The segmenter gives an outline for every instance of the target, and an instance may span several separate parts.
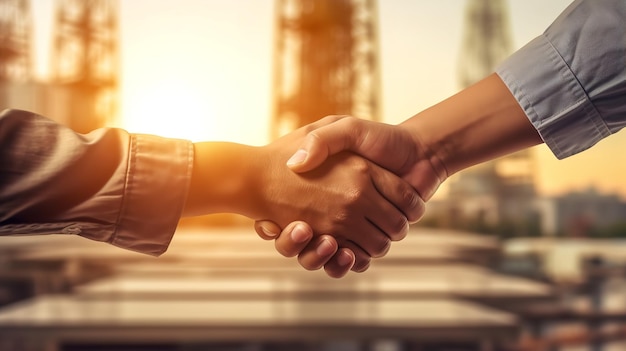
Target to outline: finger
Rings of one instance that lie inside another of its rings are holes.
[[[370,194],[368,200],[363,206],[367,206],[363,212],[370,224],[384,234],[387,242],[377,241],[378,248],[368,248],[362,245],[361,241],[357,242],[369,252],[372,257],[382,257],[387,251],[392,241],[398,241],[403,239],[408,234],[409,224],[407,219],[402,211],[393,204],[377,189],[374,194]],[[373,169],[370,173],[372,180],[372,187],[376,188],[374,180],[377,174]],[[389,179],[389,181],[397,181],[400,179],[396,177],[395,179]],[[373,241],[370,245],[374,245]],[[370,250],[378,250],[375,252]],[[372,168],[376,167],[372,165]],[[375,237],[371,237],[373,240]]]
[[[340,248],[334,256],[324,265],[324,269],[327,275],[333,278],[340,278],[346,275],[351,269],[355,262],[355,255],[350,249],[346,248]]]
[[[275,248],[280,254],[286,257],[293,257],[297,255],[309,244],[313,237],[313,231],[307,223],[303,222],[293,222],[286,226],[279,237],[275,241]]]
[[[373,223],[370,219],[366,219],[366,225],[368,226],[368,230],[357,231],[360,235],[358,241],[351,241],[357,246],[361,248],[367,256],[379,258],[385,256],[389,250],[392,241],[391,237],[378,226]],[[377,210],[375,211],[371,211],[382,217],[386,217]],[[393,210],[397,211],[395,208]]]
[[[314,122],[301,127],[294,131],[288,134],[293,135],[297,135],[303,139],[311,132],[322,127],[329,125],[338,121],[345,118],[350,117],[346,115],[329,115]]]
[[[255,230],[260,237],[265,240],[273,240],[277,238],[281,233],[281,229],[278,225],[271,221],[267,220],[258,220],[260,221],[255,221],[254,226]]]
[[[345,118],[352,117],[348,115],[329,115],[322,118],[303,127],[302,126],[303,129],[307,134],[315,130],[330,124],[335,123],[340,120]]]
[[[425,203],[418,192],[407,182],[401,178],[373,163],[370,163],[370,175],[375,188],[380,194],[398,209],[409,222],[415,222],[421,218],[425,211]],[[391,223],[397,227],[394,228],[402,227],[403,225],[401,218],[391,218],[395,221]]]
[[[379,247],[376,254],[372,254],[372,257],[381,257],[386,253],[391,241],[399,241],[403,239],[407,236],[409,229],[409,222],[399,210],[389,203],[385,202],[376,205],[378,210],[370,211],[367,215],[367,220],[382,233],[384,233],[389,242],[378,242]]]
[[[344,150],[354,150],[362,137],[362,121],[352,117],[344,117],[332,123],[309,132],[303,144],[288,161],[287,164],[294,172],[305,172],[314,169],[320,165],[330,156]]]
[[[353,271],[359,273],[366,271],[369,267],[371,263],[371,256],[366,252],[358,245],[350,241],[342,241],[341,246],[343,250],[343,248],[348,249],[354,253],[355,257],[355,261],[351,269]]]
[[[317,270],[323,267],[333,256],[337,252],[338,246],[337,242],[334,237],[327,235],[321,235],[314,238],[301,252],[298,256],[298,260],[301,266],[308,270]]]
[[[362,218],[358,221],[344,224],[337,231],[337,233],[344,233],[340,235],[335,235],[338,239],[340,246],[344,247],[344,241],[349,242],[356,248],[366,256],[371,257],[382,257],[387,253],[391,244],[391,238],[368,218]],[[366,206],[366,211],[358,210],[363,213],[374,212],[379,212],[378,208],[384,203],[386,211],[399,213],[399,211],[379,196],[377,200],[364,199],[363,206]],[[339,219],[344,218],[339,215]]]

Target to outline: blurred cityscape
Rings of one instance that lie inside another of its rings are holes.
[[[395,244],[387,257],[374,261],[369,272],[332,281],[321,272],[304,272],[293,259],[284,259],[253,233],[250,221],[228,216],[186,221],[180,226],[168,254],[155,259],[75,237],[0,237],[0,350],[375,350],[379,351],[412,350],[457,351],[626,350],[626,298],[619,293],[625,284],[626,238],[626,202],[617,194],[608,194],[593,188],[548,197],[538,192],[535,179],[539,165],[530,149],[466,170],[450,179],[446,195],[430,201],[425,217],[413,227],[407,240]],[[376,0],[275,0],[272,109],[270,139],[329,114],[349,114],[378,121],[381,115],[380,44]],[[117,123],[120,85],[119,2],[115,0],[55,0],[49,80],[36,79],[32,65],[33,0],[0,0],[0,109],[15,108],[38,112],[83,133]],[[508,2],[501,0],[466,0],[458,71],[459,87],[465,87],[488,75],[513,50]]]

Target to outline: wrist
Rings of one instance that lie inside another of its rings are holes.
[[[192,175],[184,215],[189,216],[217,213],[236,213],[250,217],[254,210],[254,204],[258,203],[257,197],[259,185],[256,176],[260,168],[258,158],[259,148],[233,143],[221,143],[205,142],[194,144],[194,158]]]
[[[423,200],[426,201],[432,197],[440,185],[448,178],[449,174],[445,164],[442,159],[438,149],[435,147],[434,140],[426,125],[423,125],[422,121],[416,116],[396,126],[410,137],[411,141],[410,144],[413,148],[412,152],[413,156],[406,170],[401,173],[410,175],[410,178],[404,177],[420,194]]]
[[[429,164],[437,178],[439,178],[441,182],[445,181],[450,175],[446,165],[444,156],[441,152],[440,148],[437,147],[437,140],[433,138],[434,134],[429,132],[428,125],[422,125],[421,121],[417,120],[416,123],[404,123],[399,126],[407,131],[411,136],[416,149],[415,153],[416,153],[418,162],[424,162]]]
[[[459,170],[454,161],[458,152],[462,148],[460,144],[462,139],[458,135],[460,127],[449,120],[455,116],[447,107],[447,100],[440,103],[420,112],[411,118],[401,124],[401,126],[407,129],[412,137],[418,151],[419,159],[428,162],[436,173],[443,181],[455,173]]]
[[[440,163],[448,176],[469,167],[524,148],[538,144],[542,141],[517,102],[499,78],[494,74],[457,94],[422,112],[405,122],[412,129],[412,133],[430,153],[435,164]]]

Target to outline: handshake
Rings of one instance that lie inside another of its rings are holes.
[[[399,241],[407,235],[409,223],[417,221],[425,212],[425,205],[445,179],[464,168],[541,143],[542,139],[508,89],[497,75],[492,76],[397,125],[391,125],[342,116],[329,116],[293,132],[266,146],[257,148],[235,144],[196,143],[195,148],[194,169],[185,214],[227,212],[238,213],[257,220],[254,228],[263,239],[275,239],[276,249],[284,256],[298,256],[300,265],[309,270],[324,268],[329,276],[341,277],[350,270],[361,272],[368,268],[372,257],[381,257],[386,254],[392,241]]]
[[[287,257],[298,256],[299,263],[306,269],[315,270],[323,267],[329,276],[340,278],[350,270],[360,272],[367,270],[372,257],[381,257],[386,254],[392,241],[399,241],[407,235],[410,223],[420,219],[425,210],[424,201],[428,200],[446,177],[446,172],[430,151],[423,147],[415,135],[402,126],[387,125],[345,116],[329,116],[293,132],[265,147],[267,179],[259,180],[258,186],[267,202],[267,217],[257,215],[256,231],[264,239],[274,239],[277,251]]]

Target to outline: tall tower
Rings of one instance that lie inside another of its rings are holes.
[[[532,220],[532,204],[535,194],[534,180],[535,168],[534,158],[530,150],[524,150],[478,166],[463,172],[450,181],[450,194],[458,205],[466,209],[455,209],[471,219],[486,222],[481,224],[501,226],[505,223],[515,227],[512,231],[519,231],[520,223],[527,223]],[[494,72],[495,66],[504,60],[512,51],[511,37],[507,6],[505,0],[468,0],[465,14],[464,33],[458,69],[460,83],[463,89]]]
[[[508,12],[508,7],[505,0],[468,0],[466,4],[463,37],[461,52],[461,56],[459,60],[459,80],[462,88],[470,86],[493,72],[496,65],[505,59],[512,51],[512,44]]]
[[[314,121],[329,114],[350,114],[357,117],[376,120],[380,117],[379,66],[378,57],[377,14],[375,0],[276,0],[276,30],[274,68],[274,109],[272,125],[272,137],[275,138],[296,128]]]
[[[55,84],[69,91],[70,101],[64,101],[69,107],[69,126],[79,132],[87,132],[104,125],[115,117],[117,110],[118,68],[119,64],[118,49],[118,4],[116,0],[56,0],[55,35],[53,44],[52,69]]]
[[[29,2],[28,0],[0,0],[0,82],[16,81],[21,82],[27,81],[31,79],[31,60],[30,56],[31,32],[31,16]]]

